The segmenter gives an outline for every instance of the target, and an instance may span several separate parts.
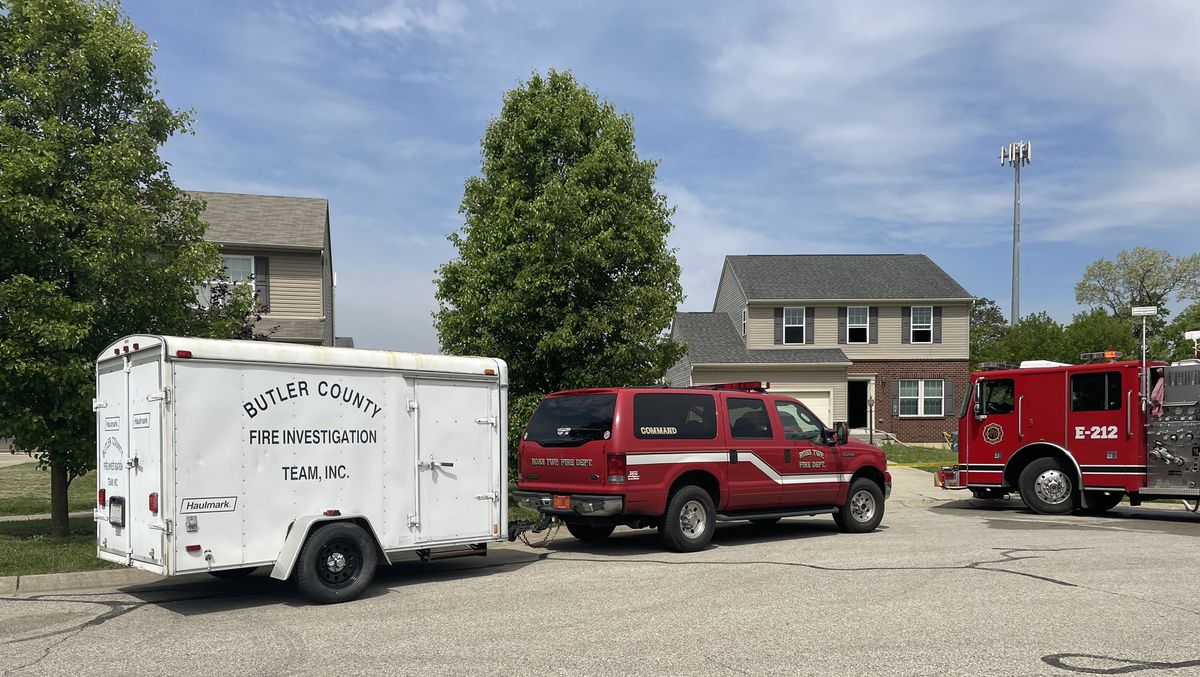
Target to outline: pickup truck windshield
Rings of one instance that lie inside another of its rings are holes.
[[[565,447],[580,446],[589,441],[607,439],[611,434],[615,410],[616,394],[604,394],[546,398],[538,407],[527,426],[524,439],[546,447]]]

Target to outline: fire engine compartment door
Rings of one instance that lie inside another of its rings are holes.
[[[414,381],[417,406],[417,476],[419,511],[417,542],[491,538],[496,524],[500,524],[500,461],[506,450],[500,449],[498,386],[494,383],[420,379]]]
[[[1144,470],[1124,467],[1136,462],[1133,451],[1137,445],[1130,439],[1141,430],[1132,430],[1135,410],[1140,405],[1138,376],[1136,368],[1114,368],[1101,371],[1083,371],[1070,374],[1068,384],[1067,445],[1083,470],[1085,486],[1126,487],[1126,470],[1141,474]]]

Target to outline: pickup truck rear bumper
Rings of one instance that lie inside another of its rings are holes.
[[[555,494],[540,492],[514,491],[511,495],[518,506],[553,515],[567,515],[574,514],[590,517],[601,517],[619,515],[624,512],[624,496],[618,495]],[[569,504],[569,509],[564,503]]]

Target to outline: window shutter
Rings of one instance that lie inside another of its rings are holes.
[[[878,307],[869,307],[869,342],[872,344],[878,344]]]
[[[269,269],[268,257],[254,257],[254,280],[255,294],[264,312],[269,309],[270,301],[270,292]]]
[[[815,307],[805,307],[805,344],[815,344],[815,320]]]
[[[902,307],[901,311],[902,315],[901,320],[902,329],[901,344],[911,344],[911,307]]]
[[[890,382],[890,403],[891,415],[894,417],[899,416],[899,379],[892,379]]]
[[[943,408],[943,416],[949,417],[956,415],[956,405],[957,399],[954,392],[954,379],[944,379],[943,384],[944,399]]]
[[[783,345],[783,307],[774,307],[774,345]]]
[[[933,343],[938,344],[942,343],[942,307],[934,306],[932,309],[932,337]]]
[[[841,345],[847,344],[847,307],[838,307],[838,344]]]

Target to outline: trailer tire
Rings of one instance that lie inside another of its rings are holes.
[[[575,524],[567,523],[566,527],[569,533],[578,540],[585,542],[598,542],[603,541],[609,537],[615,529],[615,525],[595,525]]]
[[[258,569],[258,567],[244,567],[244,568],[220,570],[207,572],[212,576],[217,578],[226,580],[243,578],[250,575]]]
[[[1034,460],[1022,472],[1019,479],[1020,498],[1030,510],[1040,514],[1055,515],[1070,514],[1076,509],[1077,501],[1076,492],[1072,478],[1056,459],[1045,457]]]
[[[706,490],[693,484],[682,487],[672,495],[659,528],[660,539],[668,549],[678,552],[694,552],[702,549],[710,543],[715,529],[716,514],[712,498]]]
[[[376,546],[370,536],[358,525],[348,522],[335,522],[321,525],[310,533],[299,555],[296,578],[297,586],[302,594],[316,603],[327,604],[352,600],[363,592],[373,579],[377,561]]]
[[[845,501],[834,515],[834,520],[839,529],[846,533],[867,533],[873,531],[881,522],[884,512],[884,496],[878,485],[868,478],[860,477],[851,484]]]
[[[1087,491],[1087,500],[1089,507],[1080,510],[1087,514],[1100,514],[1108,511],[1120,504],[1125,492],[1119,491],[1113,491],[1109,492],[1101,491]]]

